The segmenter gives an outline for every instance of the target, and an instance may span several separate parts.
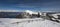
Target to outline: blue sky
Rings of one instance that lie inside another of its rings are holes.
[[[26,10],[39,11],[60,11],[60,0],[0,0],[0,10]]]

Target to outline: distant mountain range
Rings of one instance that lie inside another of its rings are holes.
[[[24,12],[0,12],[0,18],[14,18],[18,15]]]
[[[27,10],[26,10],[22,12],[21,12],[17,10],[0,10],[0,18],[16,18],[16,16],[24,12],[31,14],[38,14],[38,12]],[[45,12],[48,13],[57,13],[55,12]]]
[[[23,12],[19,12],[18,10],[0,10],[0,18],[17,18],[15,17],[22,13],[25,12],[30,14],[34,13],[32,11],[28,10],[23,11]]]

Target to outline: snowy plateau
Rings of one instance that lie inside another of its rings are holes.
[[[41,18],[29,19],[20,19],[8,18],[0,18],[0,27],[60,27],[60,23],[55,22],[48,20],[43,19]]]

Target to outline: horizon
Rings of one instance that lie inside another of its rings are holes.
[[[0,12],[59,12],[57,11],[38,11],[26,10],[0,10]]]

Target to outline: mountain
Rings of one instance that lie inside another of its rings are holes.
[[[30,14],[30,15],[34,14],[38,14],[38,12],[30,11],[31,10],[26,10],[22,12],[21,12],[14,10],[15,11],[11,10],[6,10],[8,11],[4,10],[0,10],[0,18],[16,18],[16,15],[17,17],[20,13],[21,14],[25,12]]]
[[[38,14],[38,12],[36,12],[29,10],[25,10],[26,13],[33,14]]]
[[[0,18],[14,18],[18,15],[22,13],[23,12],[0,12]]]

